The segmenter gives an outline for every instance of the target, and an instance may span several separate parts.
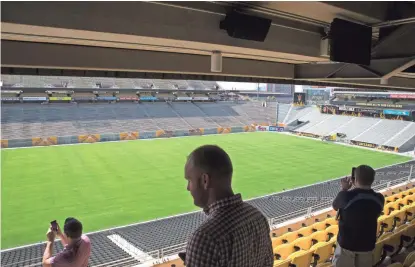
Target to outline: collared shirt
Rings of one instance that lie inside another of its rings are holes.
[[[210,205],[205,211],[208,215],[207,219],[192,235],[187,245],[185,263],[186,267],[273,267],[273,253],[270,235],[270,228],[267,220],[263,214],[254,207],[247,203],[242,201],[241,195],[239,194],[218,201]]]
[[[52,267],[88,267],[88,260],[90,256],[91,250],[91,246],[89,238],[84,234],[79,240],[72,244],[65,246],[64,250],[56,255],[56,256],[51,258]]]
[[[367,252],[372,251],[375,247],[377,231],[377,220],[383,210],[384,198],[382,194],[376,192],[371,189],[361,189],[357,188],[352,190],[339,192],[333,203],[333,208],[339,211],[340,218],[339,223],[339,232],[337,238],[339,245],[343,248],[355,252]],[[370,199],[361,199],[357,201],[345,210],[344,209],[351,200],[360,195],[365,195],[373,197],[377,199],[377,201]]]

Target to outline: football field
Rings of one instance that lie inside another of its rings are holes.
[[[197,210],[194,206],[184,178],[184,166],[187,155],[195,148],[204,144],[218,144],[229,153],[234,165],[234,191],[241,193],[244,199],[255,197],[314,183],[349,174],[352,167],[361,164],[367,164],[376,168],[409,160],[405,157],[363,149],[339,145],[274,133],[257,132],[253,133],[199,136],[180,138],[146,140],[32,148],[22,149],[9,149],[1,151],[2,168],[2,207],[1,248],[6,248],[43,241],[50,221],[57,219],[61,224],[66,217],[72,216],[80,219],[84,226],[84,231],[88,232]]]

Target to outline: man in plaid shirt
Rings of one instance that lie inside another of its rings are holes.
[[[188,242],[186,250],[185,263],[186,267],[273,267],[273,254],[268,221],[261,212],[254,207],[243,201],[240,194],[234,194],[231,185],[233,169],[231,161],[227,153],[218,146],[207,145],[198,148],[189,155],[185,167],[185,177],[188,183],[187,190],[191,193],[195,205],[202,208],[208,216],[205,222],[193,233]]]

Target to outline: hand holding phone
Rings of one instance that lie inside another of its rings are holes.
[[[51,225],[51,227],[52,231],[57,232],[58,230],[58,225],[56,220],[55,220],[50,223]]]

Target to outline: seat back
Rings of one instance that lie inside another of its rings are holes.
[[[299,238],[291,243],[297,251],[298,250],[309,250],[312,245],[312,240],[309,236],[307,237],[303,237]]]
[[[295,252],[294,246],[290,243],[286,244],[285,244],[275,247],[277,248],[274,248],[273,252],[276,257],[277,260],[283,260],[287,259],[290,254],[294,252]]]
[[[290,261],[291,259],[291,264],[296,266],[297,267],[307,267],[311,265],[312,257],[312,252],[310,251],[302,251],[304,250],[293,253],[289,257]]]
[[[317,263],[321,263],[325,262],[330,259],[331,256],[333,252],[333,247],[334,243],[333,241],[331,242],[321,242],[317,244],[310,248],[310,251],[312,251],[314,256],[317,258]]]

